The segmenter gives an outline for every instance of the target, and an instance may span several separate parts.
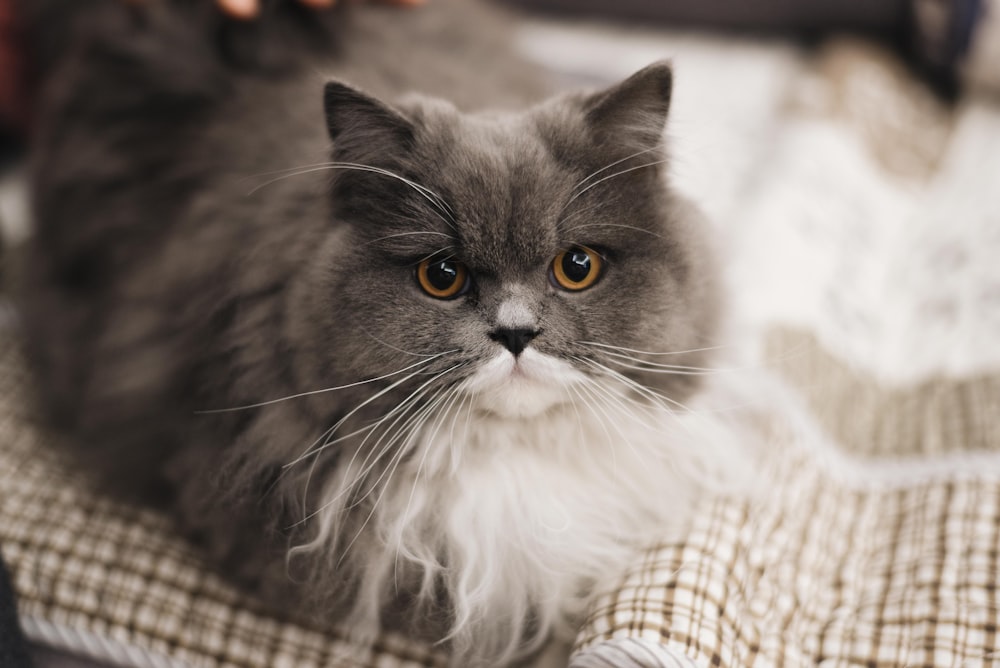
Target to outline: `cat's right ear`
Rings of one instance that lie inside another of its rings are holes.
[[[670,106],[673,81],[672,67],[668,61],[660,61],[647,66],[616,86],[588,97],[584,102],[585,119],[596,139],[601,143],[609,142],[637,150],[651,148],[661,140]]]
[[[404,116],[386,104],[358,90],[339,82],[329,82],[324,88],[324,105],[328,131],[334,143],[334,154],[340,159],[348,159],[358,162],[367,162],[373,157],[385,152],[395,153],[411,145],[414,137],[414,126]]]

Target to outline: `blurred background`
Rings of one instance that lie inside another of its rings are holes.
[[[886,455],[1000,448],[1000,10],[1000,0],[766,0],[752,3],[714,0],[508,0],[526,11],[518,27],[516,48],[567,85],[605,85],[622,78],[657,59],[671,58],[677,74],[668,134],[675,185],[704,206],[717,230],[731,291],[731,340],[740,342],[733,354],[746,363],[772,367],[798,388],[837,443],[861,455]],[[31,119],[29,101],[19,91],[16,25],[7,0],[0,0],[0,237],[8,253],[31,235],[24,185],[24,136]],[[0,332],[13,329],[16,319],[10,302],[0,289]]]

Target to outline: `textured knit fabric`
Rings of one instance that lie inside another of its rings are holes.
[[[18,621],[16,604],[13,592],[5,566],[0,561],[0,666],[8,666],[12,668],[20,668],[30,666],[27,646]]]

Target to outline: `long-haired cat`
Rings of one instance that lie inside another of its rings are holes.
[[[438,0],[408,13],[361,5],[316,18],[292,3],[274,3],[259,24],[226,24],[204,0],[164,0],[139,6],[114,0],[25,0],[45,84],[33,153],[33,202],[37,225],[29,256],[23,307],[28,344],[47,406],[88,472],[168,509],[217,564],[279,609],[323,626],[345,621],[361,637],[388,625],[448,644],[456,666],[502,666],[531,655],[549,639],[570,640],[594,586],[619,572],[638,548],[675,530],[689,513],[700,473],[715,468],[723,446],[701,434],[683,404],[696,392],[717,329],[715,274],[699,212],[670,188],[662,137],[673,77],[667,64],[655,63],[608,90],[540,98],[536,74],[510,54],[495,11],[470,0]]]

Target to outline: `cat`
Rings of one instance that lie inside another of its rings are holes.
[[[670,164],[663,139],[674,79],[669,63],[656,62],[609,89],[547,95],[535,68],[512,56],[502,11],[470,0],[437,0],[414,12],[357,5],[315,17],[293,3],[267,4],[265,21],[229,24],[196,0],[125,6],[117,0],[33,0],[25,3],[44,83],[31,159],[35,233],[27,252],[21,306],[27,345],[45,408],[83,468],[123,495],[165,508],[215,565],[281,613],[323,627],[345,622],[359,639],[391,627],[447,645],[454,666],[500,666],[530,659],[548,643],[569,643],[596,588],[619,574],[637,550],[678,530],[689,516],[704,476],[733,454],[699,432],[684,405],[699,392],[717,338],[721,299],[704,217],[668,184]]]

